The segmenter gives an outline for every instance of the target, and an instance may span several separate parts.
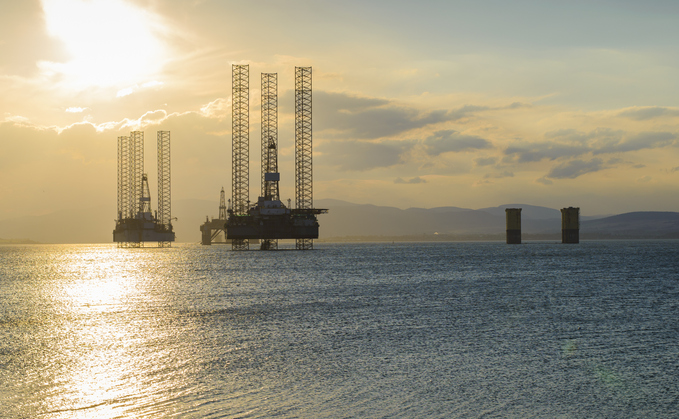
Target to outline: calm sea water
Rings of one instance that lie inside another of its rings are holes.
[[[651,242],[585,242],[578,245],[531,243],[516,246],[494,243],[379,244],[316,244],[315,251],[235,252],[220,246],[177,245],[170,249],[118,249],[112,245],[64,245],[0,246],[0,418],[218,418],[304,417],[308,418],[601,417],[678,417],[679,408],[679,241]]]

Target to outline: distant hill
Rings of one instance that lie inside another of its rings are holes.
[[[44,243],[112,243],[112,234],[115,224],[115,209],[102,206],[81,210],[63,210],[40,216],[22,217],[0,220],[0,237],[11,239],[24,238]],[[203,200],[178,200],[173,203],[172,216],[178,218],[172,221],[178,242],[200,242],[200,226],[205,220],[205,216],[218,217],[218,202]]]
[[[394,237],[423,238],[436,236],[440,239],[455,237],[466,239],[475,237],[501,239],[505,233],[505,208],[522,208],[522,231],[525,236],[559,238],[561,226],[561,214],[557,209],[521,204],[509,204],[475,210],[461,207],[413,208],[404,209],[366,204],[359,204],[333,199],[320,199],[315,201],[316,208],[328,208],[330,213],[319,216],[320,239],[337,239],[357,237]],[[6,238],[4,242],[18,239],[46,243],[111,243],[114,218],[111,208],[96,207],[83,210],[64,210],[41,216],[0,220],[0,237]],[[679,238],[679,212],[634,212],[601,218],[584,216],[581,220],[581,239],[610,238]],[[200,243],[200,226],[207,218],[218,217],[218,201],[189,199],[173,201],[172,215],[177,218],[173,222],[178,242]]]
[[[586,238],[587,236],[596,237],[624,238],[627,237],[633,238],[637,237],[652,238],[679,238],[679,213],[675,212],[632,212],[595,220],[585,221],[581,221],[581,234]]]
[[[6,239],[0,238],[0,245],[7,244],[38,244],[40,243],[29,239]]]
[[[521,208],[522,219],[531,220],[537,220],[560,219],[561,215],[560,210],[539,206],[520,204],[507,204],[496,207],[492,207],[479,209],[479,211],[484,211],[496,216],[505,217],[505,209],[510,208]]]

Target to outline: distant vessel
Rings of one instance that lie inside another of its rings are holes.
[[[124,244],[134,247],[140,246],[143,242],[149,242],[168,243],[175,240],[175,234],[171,222],[166,224],[160,222],[157,215],[152,214],[150,206],[150,195],[147,174],[143,174],[141,188],[142,193],[139,199],[137,212],[130,217],[124,218],[122,213],[120,214],[113,232],[113,241],[120,244]]]

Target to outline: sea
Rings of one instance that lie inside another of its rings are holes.
[[[82,245],[0,245],[0,418],[679,418],[679,241],[620,241],[584,241],[577,245],[535,241],[513,246],[498,242],[315,244],[313,251],[297,251],[287,244],[279,251],[232,251],[229,246],[177,244],[170,248],[118,248],[112,244]]]

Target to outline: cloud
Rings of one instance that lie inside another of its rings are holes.
[[[674,144],[677,137],[676,134],[665,132],[644,132],[633,136],[628,139],[612,144],[608,144],[603,146],[598,149],[593,151],[594,154],[614,153],[636,151],[644,149],[652,149],[665,147]]]
[[[435,131],[434,134],[425,139],[423,143],[426,153],[432,156],[436,156],[448,152],[458,152],[485,149],[492,148],[491,142],[485,139],[475,136],[467,135],[463,135],[456,131],[452,130]]]
[[[394,180],[395,185],[396,184],[414,184],[427,183],[426,179],[424,179],[418,176],[410,179],[409,180],[405,180],[399,177]]]
[[[570,128],[566,129],[559,129],[545,133],[544,137],[549,140],[554,140],[563,142],[578,143],[583,144],[594,138],[609,137],[614,136],[614,138],[621,138],[623,131],[615,131],[605,128],[598,128],[589,132],[585,132]]]
[[[201,112],[207,117],[214,118],[223,118],[231,116],[231,98],[217,98],[200,108]]]
[[[517,162],[521,163],[536,162],[544,159],[553,160],[568,157],[575,157],[589,152],[591,148],[584,145],[570,145],[569,144],[551,143],[540,143],[530,144],[526,146],[512,146],[505,149],[505,155],[514,157]]]
[[[440,109],[425,111],[412,107],[397,104],[392,101],[380,98],[367,97],[335,92],[315,91],[313,95],[314,107],[314,127],[317,132],[322,133],[327,138],[364,139],[376,139],[395,136],[409,131],[444,122],[456,121],[468,117],[477,112],[495,109],[489,107],[468,105],[454,110]],[[292,96],[295,92],[287,91],[279,98],[280,110],[285,113],[294,113]]]
[[[510,146],[506,148],[504,154],[510,159],[505,159],[506,162],[514,161],[520,163],[526,163],[544,160],[553,160],[575,158],[588,154],[595,155],[630,152],[645,149],[653,149],[665,147],[676,144],[677,135],[670,132],[645,132],[634,134],[628,133],[624,131],[605,128],[599,128],[588,132],[584,132],[572,129],[566,129],[548,132],[544,136],[549,141]]]
[[[476,165],[476,166],[480,167],[493,165],[497,162],[497,158],[495,157],[490,157],[486,158],[478,158],[474,160]]]
[[[31,76],[38,72],[37,63],[41,61],[58,61],[68,58],[63,44],[47,34],[44,19],[43,10],[39,1],[12,1],[3,3],[3,9],[0,15],[0,72],[4,74],[19,75],[23,77]]]
[[[476,112],[489,110],[494,109],[486,106],[485,106],[466,105],[462,107],[455,110],[450,111],[449,114],[450,120],[454,121],[462,119],[467,117],[471,115]]]
[[[603,161],[598,158],[594,158],[593,160],[587,161],[577,159],[555,166],[546,177],[554,179],[566,179],[564,178],[572,179],[576,178],[586,173],[595,172],[603,169]]]
[[[498,179],[510,177],[514,177],[514,172],[504,171],[503,172],[491,174],[486,174],[483,179],[492,179],[490,178]]]
[[[133,93],[134,92],[134,88],[133,87],[129,87],[120,90],[117,92],[116,97],[124,97],[129,95]]]
[[[539,183],[546,185],[552,185],[553,183],[554,182],[550,180],[544,176],[536,180],[536,182]]]
[[[337,167],[342,170],[347,170],[364,171],[382,167],[388,167],[403,163],[403,155],[413,147],[414,143],[410,141],[392,141],[374,142],[358,140],[349,140],[345,141],[331,141],[320,144],[316,149],[322,154],[317,158],[324,164],[328,164]]]
[[[662,117],[674,117],[679,116],[679,109],[653,106],[654,107],[635,107],[624,110],[618,113],[618,116],[638,121],[642,121]]]

